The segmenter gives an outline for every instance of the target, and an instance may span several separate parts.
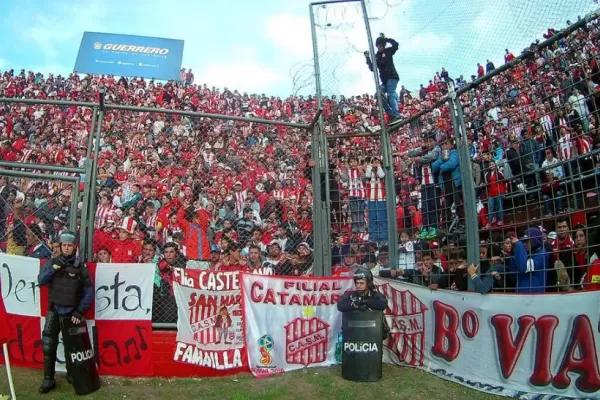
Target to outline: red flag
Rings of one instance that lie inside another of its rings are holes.
[[[12,331],[6,311],[4,303],[0,294],[0,344],[1,345],[9,341],[12,336]],[[0,293],[2,293],[1,288],[1,279],[0,282]]]

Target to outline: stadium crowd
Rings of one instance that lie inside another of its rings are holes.
[[[466,290],[470,278],[478,291],[504,290],[522,292],[593,289],[600,288],[596,228],[574,224],[570,213],[597,195],[600,136],[598,132],[600,85],[598,58],[599,24],[595,21],[547,49],[527,48],[528,59],[460,96],[469,135],[472,174],[479,199],[477,206],[481,228],[481,266],[468,266],[460,234],[463,215],[476,206],[462,203],[461,176],[448,105],[441,106],[392,133],[399,244],[388,243],[384,176],[378,139],[357,137],[330,140],[332,232],[332,261],[335,275],[342,276],[363,265],[389,275],[431,287]],[[313,197],[310,133],[302,129],[165,114],[158,109],[194,111],[307,123],[316,112],[316,98],[309,96],[272,97],[196,84],[192,70],[182,70],[182,81],[162,83],[144,79],[107,76],[59,76],[8,70],[0,73],[0,97],[76,101],[97,101],[103,88],[108,103],[158,108],[157,112],[106,111],[99,151],[94,246],[96,262],[157,262],[156,292],[169,294],[171,267],[182,266],[228,270],[251,270],[261,274],[310,275],[313,269],[312,209]],[[4,103],[0,109],[0,158],[5,161],[72,166],[83,166],[93,111],[83,107]],[[55,239],[68,225],[71,192],[59,183],[1,177],[0,184],[2,245],[7,253],[46,258],[55,250]],[[375,131],[380,122],[373,95],[326,97],[323,102],[326,133],[347,134]],[[459,88],[470,82],[443,69],[415,94],[402,86],[399,93],[399,112],[404,119],[430,107],[446,94],[450,80]],[[542,211],[535,225],[505,223],[509,214],[534,205]],[[390,262],[387,249],[399,245],[400,259]],[[481,64],[471,81],[486,74]],[[515,57],[507,48],[504,58],[508,63]],[[494,71],[494,64],[487,59],[486,72]]]

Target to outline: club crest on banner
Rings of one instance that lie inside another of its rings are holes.
[[[388,298],[388,307],[385,311],[384,315],[387,323],[390,329],[390,336],[384,343],[384,349],[391,358],[397,358],[398,362],[413,366],[424,367],[426,330],[425,327],[425,312],[429,309],[409,290],[397,290],[388,284],[384,284],[377,288]]]
[[[330,327],[327,323],[316,316],[311,318],[295,318],[284,326],[286,334],[286,361],[291,364],[300,364],[306,366],[311,364],[324,362],[327,358],[328,338]]]

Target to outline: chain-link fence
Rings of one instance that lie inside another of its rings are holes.
[[[352,189],[369,187],[364,158],[386,157],[386,149],[377,138],[378,110],[376,102],[363,102],[371,96],[337,99],[328,92],[335,84],[332,72],[344,48],[348,55],[356,50],[357,37],[352,30],[361,22],[349,23],[348,12],[359,6],[350,3],[316,4],[313,13],[317,68],[322,71],[317,82],[317,93],[324,105],[338,111],[335,120],[325,118],[323,132],[329,139],[330,196],[332,259],[343,266],[346,254],[350,263],[368,255],[397,246],[398,257],[389,265],[399,269],[391,274],[415,283],[458,290],[536,292],[585,289],[593,284],[595,273],[598,190],[596,145],[598,109],[596,101],[598,24],[596,14],[591,14],[562,30],[550,28],[544,34],[544,42],[536,41],[515,56],[509,51],[504,52],[505,63],[495,67],[491,61],[469,80],[442,72],[417,92],[401,88],[398,108],[404,120],[393,128],[388,140],[392,151],[391,168],[395,178],[397,242],[370,243],[372,215],[367,202],[349,196]],[[322,55],[320,50],[341,34],[347,40],[334,51]],[[551,8],[559,19],[569,15],[572,5]],[[324,12],[328,19],[326,23],[319,22],[318,16]],[[389,95],[384,95],[381,102],[389,104]],[[372,271],[380,269],[373,258]],[[386,119],[393,116],[388,106]],[[362,107],[349,107],[348,103],[358,104]],[[369,104],[366,114],[362,104]]]
[[[107,105],[105,122],[98,159],[97,204],[94,221],[93,256],[97,262],[129,263],[142,262],[157,263],[157,275],[165,279],[157,280],[153,319],[154,323],[174,323],[178,317],[170,285],[171,268],[177,266],[225,271],[249,269],[268,274],[299,275],[314,273],[312,214],[312,200],[309,132],[304,125],[284,121],[277,124],[264,124],[250,119],[228,120],[196,115],[192,112],[164,112],[154,109],[142,114],[134,110],[112,109]],[[245,108],[243,96],[229,92],[222,97],[231,114]],[[264,98],[246,105],[248,109],[241,111],[247,115],[267,104],[272,109],[277,108],[277,100]]]
[[[100,103],[90,103],[91,115],[85,119],[87,125],[70,129],[69,117],[76,121],[81,104],[27,99],[3,99],[8,105],[2,113],[8,135],[23,136],[23,151],[14,144],[2,154],[1,166],[9,169],[0,170],[4,222],[0,244],[11,254],[27,255],[49,248],[40,258],[49,257],[57,234],[67,225],[81,236],[80,255],[89,261],[109,263],[129,263],[148,262],[156,264],[153,321],[162,327],[175,327],[177,313],[170,282],[173,267],[201,268],[225,271],[252,271],[265,274],[293,275],[322,274],[314,259],[313,202],[310,122],[314,122],[313,107],[271,97],[242,95],[236,92],[220,93],[208,90],[178,99],[179,104],[171,110],[104,103],[104,99],[117,100],[108,92],[100,95]],[[41,118],[28,118],[28,108],[40,114]],[[18,162],[11,161],[13,150]],[[34,244],[32,232],[39,238]],[[195,110],[223,113],[211,114]]]
[[[507,273],[501,289],[521,292],[566,291],[585,289],[591,282],[588,270],[595,259],[598,202],[597,157],[597,90],[598,74],[597,61],[598,21],[595,17],[575,30],[569,27],[564,37],[550,44],[529,48],[522,61],[461,96],[470,138],[470,153],[473,163],[479,167],[474,173],[478,186],[482,253],[494,269]],[[497,258],[501,252],[505,252],[504,263]]]
[[[78,208],[79,190],[79,182],[77,178],[70,180],[53,175],[32,172],[28,173],[19,168],[7,170],[0,170],[0,232],[0,249],[7,254],[33,257],[43,259],[48,258],[57,246],[60,233],[68,231],[78,232],[81,222],[81,216]]]

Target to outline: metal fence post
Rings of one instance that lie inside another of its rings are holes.
[[[476,208],[476,200],[473,175],[469,152],[467,133],[463,115],[462,104],[455,91],[454,82],[448,80],[448,99],[450,107],[450,112],[459,158],[460,173],[462,182],[461,188],[463,196],[463,209],[465,216],[465,224],[467,244],[467,255],[468,263],[478,266],[480,262],[479,243],[479,231]],[[469,290],[473,290],[472,283],[468,278]]]
[[[97,120],[97,126],[95,134],[94,152],[89,180],[90,183],[88,197],[88,219],[87,223],[88,227],[87,234],[87,253],[88,260],[93,260],[93,245],[94,225],[96,201],[96,186],[98,162],[99,150],[99,145],[102,128],[102,124],[104,117],[104,111],[102,106],[101,106]],[[104,94],[101,94],[101,102],[103,103]]]
[[[376,60],[373,61],[373,75],[379,109],[381,132],[382,163],[385,173],[386,201],[387,231],[388,229],[388,253],[391,267],[397,265],[398,259],[398,246],[396,216],[396,195],[392,157],[390,137],[385,125],[383,101]],[[375,53],[366,5],[364,0],[360,0],[361,4],[369,47],[370,54],[374,57]]]
[[[321,113],[313,129],[311,141],[311,146],[312,158],[315,163],[312,174],[313,188],[313,238],[315,254],[315,276],[331,276],[331,271],[330,242],[329,207],[328,162],[327,143],[323,136],[323,116]],[[317,106],[320,111],[322,104],[322,95],[318,49],[314,16],[313,9],[313,5],[309,3],[309,10],[311,26],[311,33],[313,44],[313,52],[316,87]],[[325,179],[325,185],[322,186],[323,179]],[[324,187],[325,193],[322,192]]]
[[[93,144],[93,140],[96,128],[98,110],[95,105],[92,109],[92,119],[89,134],[86,155],[86,159],[84,165],[84,188],[82,196],[82,203],[83,205],[82,210],[80,234],[80,246],[81,252],[87,257],[89,255],[87,250],[88,230],[93,229],[93,224],[95,213],[91,213],[92,217],[91,220],[88,215],[90,211],[88,208],[90,195],[90,191],[93,163],[91,156]],[[91,259],[87,259],[87,261],[92,261]]]
[[[69,225],[71,231],[77,233],[77,222],[76,224],[77,216],[77,209],[80,197],[80,179],[77,179],[73,184],[72,192],[71,197],[71,205]],[[83,226],[83,222],[81,225]]]

